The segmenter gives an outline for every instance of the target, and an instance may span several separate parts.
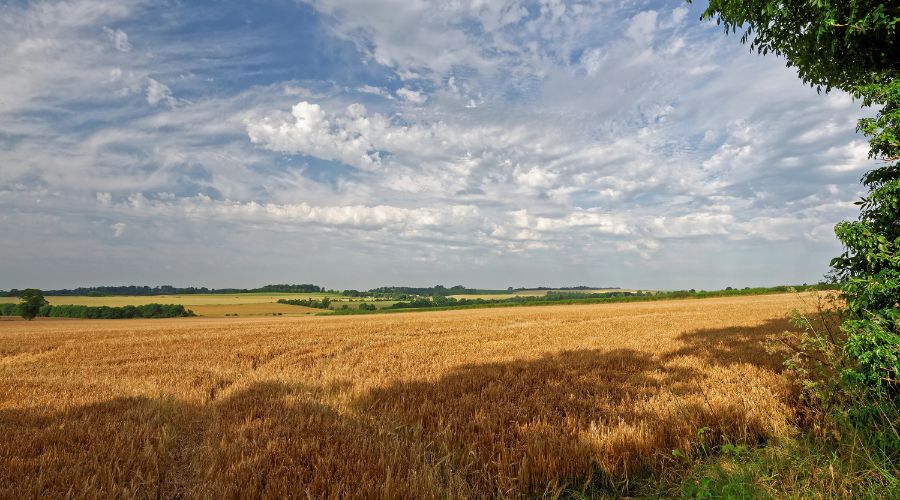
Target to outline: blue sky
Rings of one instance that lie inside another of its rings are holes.
[[[47,0],[0,5],[0,235],[0,288],[124,284],[251,286],[274,282],[313,282],[336,288],[444,284],[493,287],[579,284],[653,288],[702,288],[816,282],[840,249],[831,229],[837,221],[854,217],[859,177],[870,166],[865,139],[855,133],[855,120],[867,113],[844,94],[821,95],[802,84],[780,58],[755,56],[713,24],[698,21],[704,2],[470,0],[453,2],[393,0],[289,1]]]

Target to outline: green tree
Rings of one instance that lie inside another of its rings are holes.
[[[29,288],[22,291],[19,295],[20,302],[19,307],[20,313],[22,317],[28,320],[31,320],[39,314],[42,307],[48,304],[41,290]]]
[[[900,191],[900,35],[900,2],[869,0],[711,0],[703,18],[713,19],[729,33],[741,33],[742,41],[761,54],[773,53],[785,57],[788,66],[796,68],[801,79],[821,91],[839,89],[848,92],[864,106],[876,108],[875,116],[859,120],[858,130],[870,139],[870,158],[884,161],[881,166],[867,173],[861,180],[870,192],[858,203],[861,210],[857,220],[840,222],[834,230],[844,246],[843,254],[831,261],[834,277],[842,283],[849,318],[842,326],[848,337],[844,348],[856,365],[843,373],[850,380],[881,392],[897,394],[900,375]]]

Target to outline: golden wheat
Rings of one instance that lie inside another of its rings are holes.
[[[74,320],[5,321],[0,323],[0,497],[303,497],[432,498],[552,496],[590,481],[620,482],[647,471],[665,469],[678,460],[672,449],[688,456],[725,439],[761,441],[787,431],[791,418],[789,386],[777,375],[779,364],[759,344],[765,335],[787,329],[786,311],[798,305],[797,295],[768,296],[625,304],[530,307],[337,317],[140,320],[104,321]]]

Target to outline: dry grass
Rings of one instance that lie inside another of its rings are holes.
[[[767,355],[758,342],[766,335],[786,329],[785,311],[797,305],[796,295],[774,295],[690,301],[491,309],[340,317],[0,322],[0,476],[0,497],[241,497],[265,495],[275,497],[520,497],[532,494],[554,494],[590,480],[619,482],[649,470],[665,470],[674,460],[671,451],[696,452],[698,428],[708,427],[707,443],[729,438],[755,442],[786,432],[790,420],[789,389],[777,374],[779,363]]]

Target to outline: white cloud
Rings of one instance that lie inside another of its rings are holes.
[[[148,105],[155,106],[162,102],[166,104],[170,107],[175,107],[178,103],[177,99],[174,97],[170,88],[154,79],[148,77],[146,92]]]
[[[538,167],[532,167],[526,170],[520,167],[516,167],[513,176],[518,183],[526,187],[536,189],[546,189],[550,188],[559,176],[555,173]]]
[[[603,50],[599,48],[592,48],[584,52],[581,57],[580,62],[585,69],[588,75],[592,76],[598,73],[602,67],[605,58]]]
[[[649,229],[655,238],[670,237],[708,236],[713,235],[730,235],[731,227],[735,222],[734,216],[728,213],[708,213],[700,212],[675,217],[663,216],[654,218]]]
[[[856,140],[847,144],[834,146],[827,149],[825,155],[828,159],[825,169],[835,172],[858,172],[866,168],[871,162],[868,160],[869,146],[867,142],[863,140]]]
[[[231,222],[261,220],[292,224],[318,224],[326,226],[342,226],[373,230],[388,228],[407,231],[431,227],[451,226],[480,220],[478,208],[472,205],[457,205],[438,207],[423,207],[409,208],[387,205],[347,205],[317,206],[306,203],[284,204],[228,201],[216,201],[202,194],[191,197],[172,199],[161,197],[150,199],[140,193],[134,193],[115,208],[143,216],[159,216],[217,220],[221,222]]]
[[[616,235],[623,235],[628,234],[632,231],[621,217],[595,210],[585,210],[577,209],[565,215],[554,217],[529,215],[526,208],[509,214],[512,226],[524,229],[528,229],[539,232],[567,231],[573,229],[582,228],[591,233],[598,233]]]
[[[116,238],[120,238],[124,233],[126,228],[128,224],[119,222],[111,225],[110,228],[113,229],[115,239]]]
[[[644,46],[651,44],[655,36],[658,13],[653,10],[649,10],[638,13],[632,18],[624,34],[639,45]]]
[[[290,116],[268,116],[259,120],[248,120],[247,131],[251,141],[276,151],[308,155],[339,162],[365,169],[374,168],[380,164],[381,158],[372,140],[374,135],[382,135],[390,126],[386,118],[378,114],[368,118],[366,108],[360,104],[351,104],[342,115],[329,115],[317,104],[302,101],[293,106]]]
[[[416,91],[406,88],[402,88],[396,91],[398,96],[403,100],[410,103],[415,105],[419,105],[423,104],[427,101],[427,97],[424,93]]]
[[[393,98],[386,89],[366,84],[355,89],[359,92],[369,94],[376,95],[387,98]]]
[[[682,5],[674,9],[671,14],[671,20],[673,25],[679,25],[683,23],[687,15],[689,10],[686,6]]]
[[[636,239],[618,243],[616,247],[619,251],[628,252],[635,252],[643,259],[648,260],[653,258],[660,248],[660,244],[656,240],[650,239]]]
[[[133,46],[129,43],[127,34],[119,28],[114,30],[108,27],[103,27],[104,31],[111,42],[112,42],[115,49],[121,52],[130,52]]]

